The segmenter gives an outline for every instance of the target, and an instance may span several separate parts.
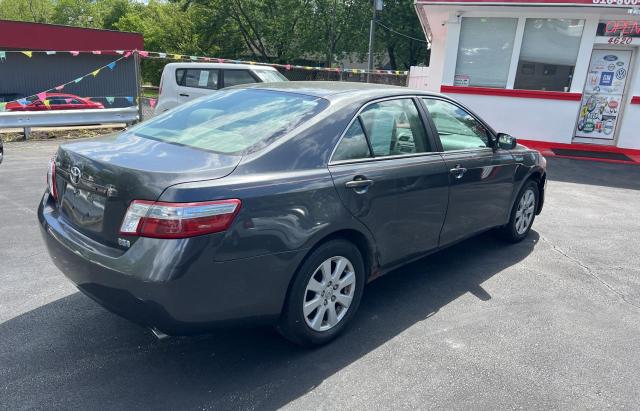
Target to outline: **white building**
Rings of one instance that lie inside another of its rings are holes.
[[[426,34],[432,43],[430,67],[412,67],[409,86],[450,94],[478,113],[499,131],[509,133],[521,139],[573,144],[583,143],[615,146],[640,150],[640,0],[416,0],[416,9]]]

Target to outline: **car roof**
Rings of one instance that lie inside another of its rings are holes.
[[[226,63],[197,62],[180,62],[178,63],[169,63],[164,67],[173,68],[202,68],[235,69],[262,70],[277,71],[274,67],[266,65],[261,65]]]
[[[288,82],[260,83],[253,83],[240,86],[236,86],[233,88],[255,88],[289,92],[324,98],[329,100],[338,99],[344,99],[346,95],[356,100],[363,98],[375,98],[388,96],[407,95],[444,96],[439,93],[430,92],[423,90],[412,89],[407,87],[368,83],[331,81],[292,81]]]

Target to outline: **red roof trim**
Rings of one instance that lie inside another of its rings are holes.
[[[633,96],[631,100],[631,104],[640,104],[640,96]]]
[[[144,46],[143,36],[138,33],[123,32],[57,25],[0,20],[0,49],[39,50],[72,51],[111,50],[130,50],[137,49],[142,50]]]
[[[574,93],[550,91],[526,90],[499,89],[495,88],[473,87],[451,86],[441,85],[441,93],[473,94],[476,95],[486,95],[521,98],[530,98],[556,100],[575,101],[580,101],[582,97],[582,93]]]

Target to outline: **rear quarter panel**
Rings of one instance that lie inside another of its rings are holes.
[[[357,230],[368,238],[372,245],[370,233],[344,206],[339,197],[327,166],[328,160],[341,133],[359,106],[357,104],[339,109],[329,106],[322,116],[307,123],[294,136],[285,136],[261,149],[246,155],[233,173],[222,179],[179,184],[168,188],[160,197],[160,201],[183,202],[236,198],[242,200],[242,207],[232,227],[228,230],[222,243],[215,253],[215,260],[222,261],[311,248],[326,236],[343,229]]]

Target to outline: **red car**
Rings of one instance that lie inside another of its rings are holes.
[[[46,93],[46,97],[45,100],[48,101],[48,106],[36,96],[26,98],[26,104],[22,105],[16,101],[8,103],[5,108],[8,111],[33,111],[56,110],[92,109],[103,109],[104,107],[103,103],[93,101],[88,98],[83,98],[72,94],[56,93]]]

